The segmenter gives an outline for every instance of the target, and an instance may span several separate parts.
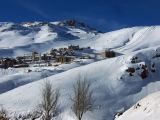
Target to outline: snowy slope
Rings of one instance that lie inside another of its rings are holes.
[[[160,110],[160,92],[155,92],[157,93],[154,93],[137,102],[135,105],[124,113],[118,118],[115,120],[135,120],[133,119],[140,120],[159,120]]]
[[[137,27],[122,29],[120,30],[107,33],[101,35],[100,38],[99,38],[95,40],[95,44],[96,48],[110,48],[122,53],[124,53],[124,54],[148,48],[158,46],[160,45],[160,38],[159,34],[160,30],[160,26],[153,26],[149,27]]]
[[[131,77],[125,72],[126,68],[130,65],[129,59],[131,55],[126,55],[110,59],[101,61],[84,66],[76,68],[51,76],[46,79],[52,81],[54,87],[59,89],[61,94],[60,103],[60,108],[62,112],[61,114],[62,116],[67,112],[71,111],[71,102],[69,98],[72,94],[72,86],[75,81],[78,80],[77,75],[81,74],[87,77],[88,80],[92,81],[93,85],[92,87],[95,91],[94,95],[97,100],[96,103],[97,109],[92,113],[85,114],[87,118],[91,120],[100,120],[107,119],[111,120],[119,109],[126,109],[132,105],[145,96],[153,92],[160,90],[160,81],[155,78],[160,78],[160,70],[157,70],[156,75],[150,73],[150,75],[147,79],[143,80],[137,75]],[[26,113],[32,110],[34,110],[39,100],[39,91],[44,79],[22,86],[1,94],[0,97],[1,104],[7,108],[11,113],[16,111],[19,113]],[[160,63],[158,63],[156,68],[160,68]],[[35,76],[30,76],[31,78]],[[73,113],[71,113],[72,118]],[[146,54],[147,52],[142,53]],[[136,66],[138,65],[133,64]],[[123,79],[120,78],[123,77]]]
[[[69,26],[64,22],[56,22],[46,23],[37,22],[33,23],[25,23],[21,24],[9,23],[3,23],[0,28],[0,32],[1,46],[0,50],[1,56],[25,54],[23,52],[28,52],[34,49],[43,52],[47,51],[53,47],[61,47],[70,44],[74,44],[82,46],[90,46],[96,50],[101,50],[109,48],[123,55],[117,57],[100,61],[83,66],[79,65],[68,66],[64,66],[65,71],[58,72],[51,68],[36,68],[41,70],[36,73],[34,69],[31,73],[27,73],[22,68],[21,70],[15,69],[6,71],[0,75],[2,79],[0,82],[0,88],[1,92],[0,97],[0,105],[4,106],[9,111],[11,115],[18,114],[25,114],[35,109],[39,101],[39,90],[42,84],[45,79],[49,80],[53,83],[54,87],[59,89],[61,94],[59,103],[61,114],[57,117],[63,120],[76,120],[71,110],[71,106],[72,104],[69,98],[73,93],[72,85],[78,80],[77,76],[80,74],[87,77],[87,79],[93,83],[94,95],[96,99],[96,111],[86,113],[84,117],[88,120],[112,120],[117,112],[121,110],[125,110],[129,108],[142,98],[149,94],[160,90],[160,82],[158,78],[160,78],[160,28],[159,26],[127,28],[107,33],[95,33],[95,31],[83,25],[77,24],[74,26]],[[147,70],[147,76],[143,80],[142,73]],[[135,69],[133,73],[125,71],[129,68]],[[132,63],[132,59],[137,56],[136,62]],[[19,41],[12,44],[14,45],[8,45],[12,41]]]

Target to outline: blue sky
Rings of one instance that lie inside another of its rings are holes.
[[[137,26],[154,25],[160,25],[160,13],[159,15],[160,7],[160,1],[158,0],[1,0],[0,3],[0,21],[2,22],[9,21],[14,22],[37,21],[55,21],[67,19],[76,19],[80,21],[84,22],[100,30],[105,31],[109,31],[119,29],[125,27]]]

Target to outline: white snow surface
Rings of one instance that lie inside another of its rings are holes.
[[[0,56],[13,56],[22,55],[26,52],[30,52],[35,49],[39,52],[46,52],[52,48],[56,48],[66,46],[69,44],[73,44],[83,46],[90,46],[97,51],[101,51],[107,48],[109,48],[121,54],[120,56],[95,62],[85,65],[78,64],[64,65],[55,68],[49,67],[29,67],[33,70],[29,74],[26,69],[9,69],[5,70],[1,69],[0,78],[1,76],[0,85],[0,105],[6,108],[9,112],[11,116],[28,113],[35,110],[39,102],[40,94],[40,89],[46,79],[52,82],[54,87],[60,90],[60,98],[59,105],[61,113],[55,118],[59,120],[77,120],[71,109],[72,103],[70,98],[73,94],[73,85],[78,79],[79,75],[85,76],[88,80],[92,82],[92,88],[94,91],[94,96],[96,100],[96,108],[94,111],[86,113],[83,118],[85,120],[112,120],[117,112],[123,109],[125,110],[129,108],[141,99],[149,94],[160,90],[160,57],[153,57],[160,52],[160,26],[142,27],[127,28],[107,33],[97,33],[85,31],[85,29],[63,26],[59,26],[57,22],[52,22],[48,25],[40,25],[39,21],[31,24],[29,24],[1,23],[0,30]],[[129,67],[134,67],[135,69],[141,65],[139,64],[145,64],[148,68],[149,74],[146,79],[142,79],[139,74],[143,71],[137,69],[133,76],[131,76],[125,71]],[[151,72],[151,63],[156,63],[156,73]],[[133,64],[130,60],[134,56],[138,56],[139,61]],[[138,112],[134,112],[135,116],[140,114]],[[125,120],[125,117],[121,119],[119,120]]]
[[[134,119],[139,120],[159,120],[160,110],[160,92],[155,92],[157,93],[151,93],[153,94],[149,95],[143,99],[139,101],[132,107],[124,113],[118,118],[115,120],[136,120]]]

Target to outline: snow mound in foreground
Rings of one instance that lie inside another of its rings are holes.
[[[124,113],[118,118],[115,120],[136,120],[134,119],[139,120],[159,120],[160,110],[160,92],[155,92],[157,93],[154,93],[146,97],[138,102],[132,107]]]

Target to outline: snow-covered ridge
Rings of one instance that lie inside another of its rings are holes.
[[[147,49],[147,48],[156,46],[160,45],[159,38],[160,38],[159,34],[160,28],[159,26],[143,27],[139,27],[127,28],[111,32],[105,33],[101,33],[84,24],[73,20],[65,20],[67,21],[57,22],[39,22],[11,23],[3,22],[5,23],[0,23],[0,50],[1,54],[0,55],[1,57],[6,56],[13,56],[22,55],[25,53],[34,51],[38,51],[42,53],[50,50],[51,48],[55,48],[67,46],[69,44],[74,44],[82,46],[90,46],[95,49],[101,50],[106,48],[110,48],[113,49],[118,52],[123,53],[128,53],[142,49]]]

